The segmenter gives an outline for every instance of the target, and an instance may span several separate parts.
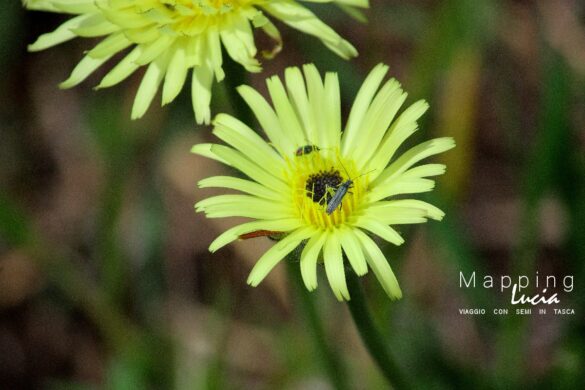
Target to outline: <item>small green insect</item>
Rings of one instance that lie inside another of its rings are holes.
[[[338,207],[341,208],[343,199],[347,194],[352,192],[348,191],[352,188],[355,180],[372,172],[373,170],[361,175],[353,179],[349,179],[338,186],[335,190],[330,199],[327,203],[326,212],[330,216]],[[341,162],[339,162],[348,175],[349,178],[349,174]],[[328,187],[328,192],[332,191],[332,189]]]
[[[349,189],[353,187],[353,180],[349,179],[344,182],[336,189],[328,203],[327,202],[326,213],[330,216],[337,208],[342,206],[342,201],[345,196],[349,191]]]

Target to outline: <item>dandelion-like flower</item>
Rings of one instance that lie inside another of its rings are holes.
[[[435,182],[428,178],[445,173],[443,164],[429,163],[415,166],[419,161],[455,147],[452,138],[438,138],[422,143],[398,155],[397,150],[417,129],[417,121],[429,107],[425,101],[418,101],[397,115],[407,96],[394,78],[380,86],[387,72],[387,66],[380,64],[372,70],[358,93],[343,132],[342,127],[339,83],[337,73],[327,73],[323,80],[314,65],[305,65],[302,72],[299,68],[288,68],[285,73],[285,84],[276,76],[266,80],[273,107],[256,91],[248,86],[241,86],[238,91],[253,111],[267,136],[267,142],[237,118],[221,113],[214,120],[214,134],[229,145],[199,144],[193,147],[192,152],[217,160],[242,172],[247,178],[219,176],[204,179],[199,182],[200,187],[222,187],[245,193],[214,196],[196,203],[196,211],[204,211],[209,218],[244,217],[255,219],[234,227],[221,234],[209,247],[213,252],[244,235],[262,230],[283,233],[283,238],[268,250],[255,264],[248,279],[250,285],[257,286],[278,262],[298,247],[303,247],[300,256],[300,269],[304,283],[309,290],[317,288],[317,264],[322,262],[331,288],[339,300],[350,300],[345,277],[346,261],[356,274],[363,275],[371,268],[390,298],[401,298],[402,292],[387,259],[371,236],[375,236],[399,246],[405,241],[391,225],[422,223],[430,219],[440,220],[445,214],[434,206],[421,200],[407,199],[405,195],[425,192],[433,189]]]
[[[174,100],[185,84],[189,71],[193,69],[191,81],[192,101],[197,123],[209,123],[210,115],[211,88],[214,78],[220,82],[224,77],[222,66],[222,42],[228,55],[252,73],[262,70],[256,56],[257,52],[252,27],[261,29],[275,41],[274,50],[263,52],[267,58],[279,51],[281,47],[280,33],[265,13],[300,31],[317,37],[330,49],[345,59],[358,55],[355,48],[296,0],[39,0],[23,0],[28,9],[65,13],[77,15],[64,23],[52,32],[41,35],[28,49],[32,51],[39,51],[78,37],[106,37],[85,55],[61,87],[70,88],[82,82],[99,67],[118,53],[128,50],[124,57],[105,76],[96,88],[110,87],[124,80],[142,66],[148,66],[137,92],[131,115],[133,119],[142,117],[150,105],[162,83],[162,105]],[[368,6],[368,0],[318,0],[324,3],[335,3],[350,12]]]

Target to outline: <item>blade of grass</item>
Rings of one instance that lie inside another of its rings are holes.
[[[575,281],[583,280],[585,276],[585,223],[585,156],[582,149],[574,141],[579,139],[581,129],[573,123],[568,123],[566,138],[559,143],[560,149],[558,156],[558,168],[553,177],[559,189],[561,199],[567,211],[568,222],[566,242],[563,248],[563,253],[566,264],[565,274],[573,276]],[[557,352],[557,356],[554,362],[555,366],[547,380],[548,388],[578,388],[580,383],[585,383],[585,374],[581,368],[585,363],[585,323],[580,315],[569,316],[567,330],[563,335],[562,345]],[[585,105],[584,80],[579,80],[576,74],[572,74],[568,83],[576,93],[568,109],[578,109]],[[565,306],[574,308],[576,313],[582,313],[585,308],[585,294],[580,293],[577,286],[573,291],[562,298]]]
[[[431,20],[427,25],[427,30],[420,34],[420,41],[415,52],[413,61],[410,68],[412,69],[407,85],[408,89],[415,98],[430,98],[434,90],[442,72],[450,66],[453,57],[459,47],[464,46],[474,47],[480,51],[492,32],[491,24],[493,20],[497,20],[497,7],[494,1],[477,2],[473,0],[447,0],[440,3]]]
[[[93,97],[88,109],[88,118],[93,135],[100,149],[105,165],[105,179],[102,189],[95,239],[95,258],[101,269],[102,287],[111,304],[120,305],[126,296],[129,270],[126,258],[120,246],[118,223],[123,201],[123,196],[128,178],[135,156],[130,132],[123,119],[119,109],[121,99],[112,95]]]
[[[559,170],[559,162],[562,158],[560,154],[563,149],[563,144],[569,140],[568,112],[570,87],[567,69],[563,59],[545,44],[542,49],[543,67],[543,88],[539,106],[538,135],[523,174],[523,206],[519,242],[511,272],[514,275],[530,275],[535,273],[537,256],[539,251],[538,228],[538,217],[541,200],[554,186],[555,177]],[[524,364],[527,320],[525,316],[514,316],[505,322],[496,345],[497,358],[496,367],[496,376],[500,385],[508,387],[516,387],[521,385],[522,379],[526,377],[526,368]]]

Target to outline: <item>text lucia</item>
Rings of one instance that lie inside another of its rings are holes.
[[[477,280],[475,271],[467,276],[460,270],[459,277],[459,288],[476,288],[478,284],[484,288],[489,289],[496,288],[503,292],[511,289],[511,304],[515,305],[520,304],[529,304],[533,305],[544,304],[559,304],[560,300],[557,293],[550,293],[550,291],[557,288],[562,288],[566,292],[573,292],[574,282],[572,275],[567,275],[561,278],[553,275],[544,276],[540,276],[537,271],[532,279],[525,275],[521,275],[514,278],[508,275],[504,275],[497,277],[489,275],[485,275],[482,280]],[[530,288],[539,292],[533,295],[522,294],[522,290]]]

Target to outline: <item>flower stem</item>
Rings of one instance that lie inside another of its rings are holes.
[[[309,325],[314,342],[331,382],[336,389],[343,390],[350,388],[342,362],[335,350],[331,348],[327,341],[325,331],[323,325],[320,320],[314,300],[314,298],[304,285],[302,279],[298,265],[298,260],[296,263],[291,257],[286,261],[288,268],[289,278],[294,286],[300,301],[300,306]]]
[[[385,341],[380,333],[376,328],[369,310],[366,303],[364,293],[358,277],[354,272],[350,271],[345,274],[347,275],[348,288],[351,294],[351,299],[347,302],[353,319],[360,335],[369,353],[373,359],[378,365],[383,374],[395,389],[407,389],[411,388],[403,374],[400,367],[394,359],[387,348]]]

